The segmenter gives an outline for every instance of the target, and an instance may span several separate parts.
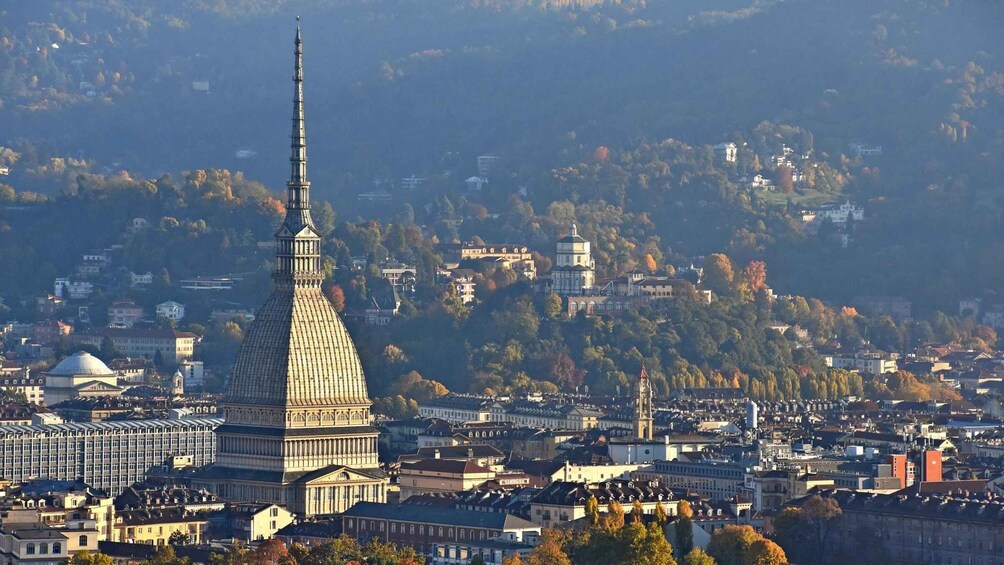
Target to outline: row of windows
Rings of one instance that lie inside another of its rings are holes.
[[[376,532],[384,532],[386,527],[386,522],[382,521],[366,520],[359,520],[359,532],[365,532],[369,531]],[[486,540],[486,534],[485,530],[480,530],[459,528],[457,532],[459,539],[464,540],[469,538],[473,540],[477,537],[481,540]],[[438,536],[442,538],[447,537],[454,540],[455,528],[439,526],[438,529]],[[399,532],[405,535],[406,527],[405,523],[390,522],[390,534],[395,534]],[[416,535],[416,524],[407,524],[407,531],[408,535]],[[421,536],[426,535],[426,526],[420,523],[417,527],[417,534]],[[432,526],[428,528],[428,535],[436,535],[436,527]],[[347,521],[349,529],[353,527],[353,521],[351,518]]]
[[[36,545],[35,543],[28,543],[25,547],[26,555],[35,555],[37,546],[37,553],[41,555],[46,555],[50,553],[50,545],[47,543],[40,543]],[[55,542],[51,544],[51,553],[54,555],[59,555],[62,551],[62,546],[60,542]],[[84,540],[84,546],[86,546],[86,536],[81,536]]]

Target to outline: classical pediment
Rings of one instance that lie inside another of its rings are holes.
[[[379,478],[368,472],[342,466],[332,466],[309,473],[300,478],[297,482],[307,486],[335,485],[345,483],[350,483],[360,481],[372,481]]]
[[[103,392],[122,392],[124,389],[120,387],[103,382],[95,380],[93,381],[88,381],[73,388],[79,393],[84,393],[88,392],[92,393]]]

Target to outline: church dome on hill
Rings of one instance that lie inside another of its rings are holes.
[[[89,353],[83,351],[79,351],[59,362],[52,370],[47,373],[51,375],[88,375],[103,376],[112,375],[115,373],[103,362]]]

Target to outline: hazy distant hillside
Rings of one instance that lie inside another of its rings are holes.
[[[293,15],[304,16],[311,174],[318,197],[330,200],[341,217],[391,215],[399,210],[360,207],[355,195],[379,185],[400,191],[397,179],[414,174],[428,179],[421,194],[401,195],[432,220],[446,195],[456,201],[479,153],[495,152],[506,165],[474,203],[511,218],[510,195],[526,186],[527,201],[542,215],[551,202],[568,199],[575,215],[596,218],[586,229],[600,237],[610,232],[610,266],[629,264],[646,244],[678,256],[724,249],[741,257],[767,257],[779,288],[839,299],[866,293],[903,294],[945,309],[962,293],[1004,293],[996,265],[1004,264],[1004,202],[999,194],[1004,171],[1004,6],[986,1],[848,0],[712,0],[592,2],[532,0],[334,0],[328,1],[202,0],[168,3],[149,0],[56,0],[14,4],[0,20],[0,143],[23,152],[9,179],[20,190],[57,191],[64,187],[33,184],[31,170],[57,154],[86,159],[83,168],[121,167],[154,178],[162,172],[214,167],[241,170],[272,187],[280,187],[286,173]],[[752,144],[765,160],[784,140],[781,131],[797,132],[796,150],[809,152],[838,181],[812,199],[852,199],[867,206],[870,220],[854,234],[855,246],[843,251],[802,237],[793,220],[802,201],[752,198],[721,170],[711,171],[706,146],[728,139]],[[469,222],[461,235],[521,236],[541,246],[557,227]],[[865,162],[849,159],[851,141],[883,146],[883,156]]]
[[[1001,8],[983,2],[817,1],[763,2],[746,1],[608,2],[590,9],[562,8],[588,3],[535,1],[339,2],[188,1],[179,5],[133,0],[112,3],[62,0],[48,4],[20,3],[4,17],[3,112],[7,135],[52,143],[58,151],[124,164],[147,172],[210,165],[244,169],[272,183],[281,182],[286,123],[292,14],[303,13],[307,47],[308,100],[314,175],[321,193],[338,189],[354,195],[378,175],[393,177],[440,172],[445,151],[461,152],[457,175],[467,175],[475,153],[493,151],[526,168],[549,167],[602,143],[617,149],[644,137],[706,144],[765,120],[794,123],[815,133],[816,147],[837,155],[851,138],[897,146],[897,151],[918,152],[941,122],[970,122],[970,143],[990,143],[1001,129],[1000,104],[987,104],[1000,85],[988,80],[999,69],[1001,47],[989,30],[1000,21]],[[983,68],[970,107],[961,112],[952,108],[961,90],[955,84],[970,60]],[[233,153],[242,147],[256,150],[258,158],[240,162]],[[209,81],[210,94],[193,91],[192,82]],[[560,6],[549,11],[525,7]]]

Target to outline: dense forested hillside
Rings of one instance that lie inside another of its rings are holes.
[[[128,218],[134,197],[79,199],[91,175],[102,185],[129,171],[124,187],[147,194],[166,171],[175,174],[174,190],[194,190],[182,171],[228,169],[277,189],[284,179],[293,14],[303,15],[306,41],[308,130],[314,193],[344,219],[425,225],[439,238],[522,241],[549,255],[551,243],[573,219],[594,243],[601,274],[614,275],[638,267],[650,254],[660,266],[723,250],[739,264],[765,258],[776,290],[844,303],[861,294],[903,295],[913,300],[918,315],[955,311],[958,298],[973,295],[1000,302],[1004,290],[1001,180],[1004,175],[1004,49],[996,38],[1004,20],[1001,5],[979,1],[850,0],[845,2],[732,0],[574,2],[515,0],[265,2],[252,0],[161,2],[149,0],[58,0],[7,5],[0,24],[0,144],[0,166],[12,165],[8,183],[22,201],[68,193],[73,199],[47,205],[45,222],[65,222],[69,208],[94,217]],[[40,225],[6,216],[1,252],[25,265],[40,257],[41,265],[5,282],[7,300],[46,288],[76,248],[104,244],[108,237],[91,230],[54,256],[21,243],[47,237]],[[865,208],[867,220],[853,226],[846,249],[827,236],[806,234],[797,214],[803,207],[847,199]],[[812,158],[812,180],[779,194],[750,191],[740,177],[760,169],[775,174],[769,160],[785,145]],[[191,222],[206,220],[210,233],[224,234],[235,249],[248,244],[244,225],[196,208],[170,209],[160,189],[148,214]],[[494,152],[502,162],[482,193],[466,194],[463,179],[475,173],[474,156]],[[746,144],[742,164],[726,168],[712,159],[710,145],[722,141]],[[421,249],[366,244],[350,249],[376,257],[422,255]],[[393,206],[365,205],[355,197],[376,187],[392,192]],[[848,146],[852,141],[883,146],[883,155],[857,159]],[[165,256],[172,275],[197,273],[199,265]],[[407,193],[396,179],[415,174],[428,180],[418,189]],[[454,214],[466,218],[458,233],[441,221]],[[331,256],[350,252],[333,240]],[[341,227],[335,240],[352,239]]]

